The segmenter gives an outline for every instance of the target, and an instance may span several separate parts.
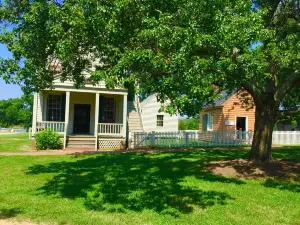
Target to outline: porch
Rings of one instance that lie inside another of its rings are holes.
[[[49,128],[59,133],[63,138],[63,148],[65,149],[68,145],[69,137],[81,135],[93,137],[94,143],[94,149],[105,148],[114,148],[122,143],[126,138],[127,95],[127,91],[102,91],[104,92],[93,90],[85,91],[76,89],[74,90],[45,90],[34,94],[32,133],[33,135],[42,130]],[[109,144],[105,144],[109,140],[111,140]]]

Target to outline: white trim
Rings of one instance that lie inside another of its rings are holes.
[[[66,140],[68,128],[69,120],[69,116],[70,100],[70,93],[68,90],[66,93],[65,109],[65,123],[64,138],[64,150],[66,147],[66,141],[68,140]]]
[[[125,94],[123,97],[123,135],[126,139],[127,129],[127,97]]]
[[[208,117],[207,118],[211,117],[211,123],[212,121],[211,128],[208,127],[209,123],[208,124],[209,120],[210,119],[207,119],[207,125],[206,123],[207,127],[206,125],[206,131],[213,131],[214,121],[213,122],[214,117],[212,112],[206,112],[202,117],[206,115],[208,115]],[[203,123],[203,117],[202,119],[202,125]]]
[[[33,111],[32,126],[32,136],[34,136],[35,132],[36,134],[37,120],[37,111],[38,97],[38,93],[36,93],[38,92],[34,93],[33,106]]]
[[[214,121],[213,122],[214,117],[212,112],[210,112],[206,113],[210,116],[207,116],[211,118],[211,128],[208,128],[207,126],[207,131],[213,131]]]
[[[94,135],[96,139],[95,144],[95,150],[99,149],[98,148],[98,142],[97,138],[98,136],[98,131],[99,115],[99,103],[100,97],[99,93],[96,93],[95,106],[95,120],[94,125],[95,123],[94,130]]]
[[[128,93],[127,90],[110,90],[106,89],[102,90],[93,90],[87,89],[81,88],[83,89],[78,89],[67,87],[57,87],[59,88],[51,89],[44,89],[47,91],[61,91],[66,92],[64,91],[76,92],[93,93],[97,93],[102,94],[100,93],[115,95],[126,95],[127,97]]]
[[[246,131],[248,131],[248,116],[235,116],[235,121],[236,125],[235,126],[235,131],[236,129],[237,123],[237,119],[238,117],[245,118],[246,118],[246,122],[245,127],[246,125],[245,130]]]

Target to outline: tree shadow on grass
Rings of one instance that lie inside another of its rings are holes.
[[[272,153],[274,158],[277,159],[291,159],[295,160],[300,161],[300,146],[282,146],[280,147],[274,147]]]
[[[266,187],[271,188],[276,188],[281,190],[285,190],[293,192],[300,192],[300,184],[299,182],[289,181],[274,179],[267,179],[264,183],[263,185]]]
[[[23,212],[20,209],[16,208],[6,209],[8,208],[0,208],[0,219],[7,219],[12,218],[21,213]]]
[[[243,184],[243,182],[238,180],[214,175],[204,170],[203,165],[209,160],[216,157],[214,152],[190,153],[184,152],[182,153],[124,154],[109,154],[81,158],[76,161],[50,163],[46,165],[34,165],[28,169],[27,174],[55,173],[54,177],[42,186],[39,190],[41,194],[54,195],[67,198],[83,198],[85,206],[91,210],[98,210],[110,212],[122,212],[126,213],[128,210],[139,211],[148,209],[163,214],[178,216],[182,213],[186,214],[192,212],[195,206],[205,208],[217,204],[226,204],[228,200],[234,200],[231,196],[224,192],[201,190],[201,187],[186,182],[185,178],[192,177],[204,181]],[[223,157],[235,157],[227,152]]]

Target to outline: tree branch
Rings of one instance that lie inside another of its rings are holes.
[[[262,105],[261,98],[260,99],[261,91],[256,88],[253,84],[249,82],[246,82],[242,84],[242,87],[250,93],[253,98],[256,105]]]
[[[290,76],[288,76],[287,80],[278,88],[275,94],[275,99],[281,101],[288,93],[296,84],[300,83],[300,76],[294,73]]]
[[[282,110],[278,112],[278,116],[280,117],[284,117],[284,116],[297,114],[299,113],[300,115],[300,107],[299,107],[297,108],[296,108],[288,110]]]

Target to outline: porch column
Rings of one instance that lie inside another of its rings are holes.
[[[67,135],[68,127],[69,117],[69,113],[70,97],[70,91],[67,91],[66,93],[66,97],[65,112],[65,119],[64,134],[64,144],[63,148],[66,149]]]
[[[36,132],[37,124],[37,111],[38,97],[38,93],[36,93],[38,92],[34,93],[33,104],[33,110],[32,125],[32,136],[34,136]]]
[[[123,95],[123,137],[127,138],[126,137],[127,129],[127,95]]]
[[[99,93],[96,93],[95,106],[95,125],[94,129],[95,143],[95,150],[99,149],[98,148],[98,131],[99,115]]]

